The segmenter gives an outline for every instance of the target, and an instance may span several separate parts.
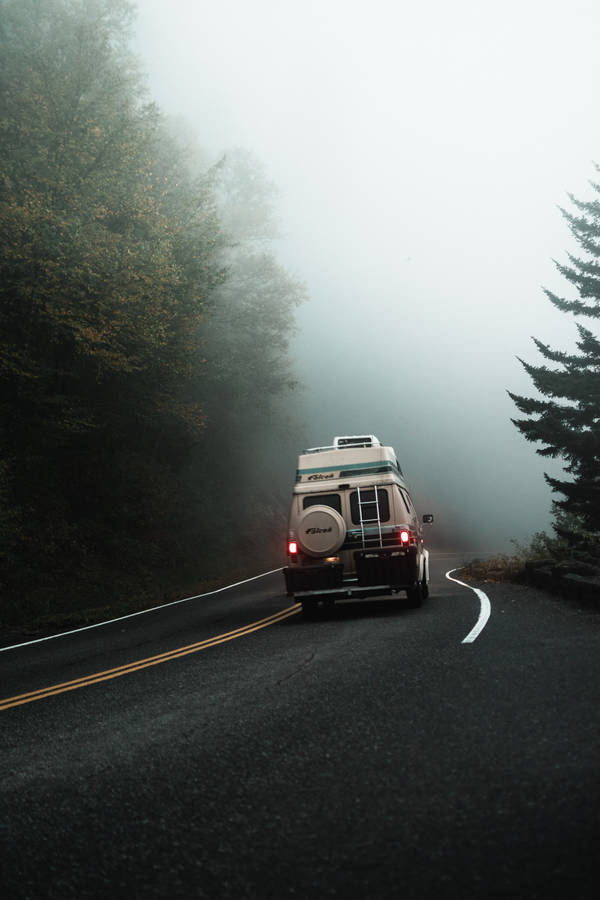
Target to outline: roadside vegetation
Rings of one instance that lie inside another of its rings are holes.
[[[586,553],[580,543],[576,556],[570,542],[564,538],[538,531],[528,543],[513,542],[514,552],[506,554],[500,554],[482,559],[474,559],[460,569],[460,577],[466,580],[486,583],[519,582],[527,579],[527,564],[571,566],[576,571],[588,569],[590,574],[600,573],[600,539],[590,536]]]
[[[0,400],[3,428],[0,437],[0,627],[96,618],[198,592],[228,569],[234,575],[279,563],[281,530],[287,510],[284,498],[286,448],[294,446],[295,420],[286,411],[293,384],[288,348],[296,307],[304,298],[304,287],[277,263],[271,245],[276,232],[275,191],[256,160],[237,149],[212,165],[202,164],[202,150],[169,123],[149,97],[128,45],[134,10],[126,0],[0,0]],[[261,527],[241,534],[237,523],[244,508]]]

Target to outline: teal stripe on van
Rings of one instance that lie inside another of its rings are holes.
[[[300,476],[319,473],[340,471],[347,472],[351,470],[371,470],[375,468],[386,471],[395,469],[392,463],[384,460],[379,461],[365,462],[325,467],[320,467],[307,469],[297,470],[297,476]]]

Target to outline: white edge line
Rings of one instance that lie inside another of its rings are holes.
[[[191,596],[119,617],[82,627],[68,631],[46,636],[38,639],[9,646],[0,648],[0,653],[10,650],[66,636],[110,624],[182,603],[216,594],[277,572],[283,570],[279,568],[261,574],[202,594]]]
[[[451,577],[451,573],[459,569],[455,568],[446,573],[445,577],[452,581],[473,591],[478,597],[480,601],[480,612],[478,620],[473,628],[463,640],[461,643],[471,643],[476,639],[485,626],[491,614],[491,605],[489,599],[485,593],[481,590],[464,583],[455,578]]]

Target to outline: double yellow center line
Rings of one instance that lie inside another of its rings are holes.
[[[298,613],[301,608],[300,603],[294,605],[270,616],[234,630],[199,642],[174,649],[165,653],[132,662],[115,668],[92,674],[76,679],[5,699],[0,701],[0,711],[98,683],[116,678],[176,659],[244,636],[274,624]]]

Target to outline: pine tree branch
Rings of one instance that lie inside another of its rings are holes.
[[[578,300],[569,301],[563,298],[560,298],[548,289],[543,289],[546,295],[556,308],[564,312],[572,312],[576,315],[584,315],[592,318],[596,318],[600,317],[600,307],[589,306]]]

